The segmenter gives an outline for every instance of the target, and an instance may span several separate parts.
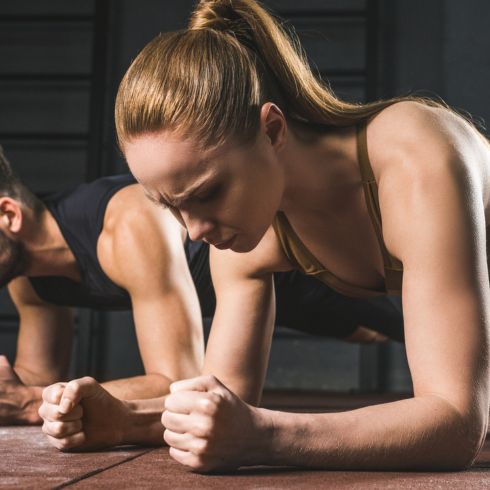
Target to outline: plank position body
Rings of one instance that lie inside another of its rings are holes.
[[[2,285],[6,284],[20,317],[16,357],[13,369],[2,356],[0,387],[0,424],[43,422],[38,414],[43,387],[66,378],[70,357],[74,323],[72,306],[111,310],[132,310],[139,347],[146,375],[112,381],[102,384],[108,392],[120,399],[152,398],[166,394],[170,383],[185,376],[200,373],[204,348],[200,309],[184,250],[185,232],[170,214],[151,205],[131,176],[109,177],[39,200],[13,175],[10,165],[2,153],[1,158],[0,237],[2,241],[1,276]]]
[[[159,209],[149,201],[130,175],[103,178],[54,195],[40,201],[17,179],[4,155],[0,151],[0,217],[2,254],[0,258],[0,277],[2,285],[7,285],[20,317],[16,362],[12,368],[4,356],[0,357],[0,424],[35,424],[43,421],[38,414],[43,387],[66,378],[73,331],[73,306],[110,310],[132,310],[139,347],[146,375],[105,382],[102,390],[93,379],[85,379],[85,385],[98,394],[92,401],[92,421],[101,421],[102,430],[97,430],[98,440],[110,446],[122,432],[118,424],[123,415],[131,416],[128,407],[116,400],[150,399],[166,394],[170,382],[200,373],[203,355],[203,336],[201,316],[212,317],[216,303],[209,272],[207,243],[190,241],[186,233],[168,210]],[[290,273],[277,275],[279,322],[292,328],[312,329],[322,335],[342,337],[355,341],[383,340],[388,336],[402,340],[402,316],[390,304],[354,302],[309,279]],[[160,399],[152,402],[141,401],[144,423],[158,428],[155,436],[148,429],[132,431],[128,442],[162,442],[162,428],[159,422],[164,400]],[[140,405],[134,401],[129,408],[139,409]],[[306,318],[301,312],[304,308],[310,313]],[[374,328],[358,328],[360,323]],[[157,407],[151,416],[148,412],[152,407]],[[140,412],[132,414],[139,420]]]
[[[187,30],[156,37],[137,57],[121,82],[116,105],[116,123],[119,140],[133,174],[153,200],[167,206],[185,225],[192,239],[203,239],[214,245],[210,263],[218,304],[205,357],[204,376],[172,384],[162,419],[171,456],[183,464],[202,471],[258,464],[354,469],[457,469],[469,466],[479,451],[486,435],[489,403],[489,286],[485,236],[490,212],[490,148],[487,140],[468,122],[440,104],[414,99],[396,99],[358,106],[340,101],[318,81],[274,20],[254,0],[202,0],[196,8]],[[402,294],[406,347],[415,395],[410,399],[337,414],[303,414],[276,412],[257,408],[266,369],[274,317],[272,272],[296,268],[316,276],[338,290],[355,295]]]

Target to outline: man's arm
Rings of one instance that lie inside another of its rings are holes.
[[[92,378],[86,377],[65,383],[57,383],[46,388],[43,393],[43,403],[38,411],[44,422],[42,429],[51,444],[61,450],[93,450],[127,444],[148,445],[164,445],[161,418],[164,402],[164,398],[141,400],[124,401],[114,397]]]
[[[200,373],[204,355],[204,344],[199,303],[187,262],[182,242],[182,229],[168,211],[159,209],[145,199],[143,209],[132,212],[125,210],[124,219],[112,232],[110,241],[100,248],[101,262],[113,280],[128,291],[131,297],[138,344],[146,375],[104,382],[104,388],[119,399],[137,399],[158,397],[168,393],[170,382]],[[110,261],[104,260],[101,256],[110,257]]]
[[[42,388],[65,377],[68,369],[73,331],[73,316],[70,309],[45,303],[37,296],[27,278],[21,276],[9,283],[9,292],[20,316],[16,358],[13,369],[3,357],[0,368],[0,423],[40,423],[41,421],[37,413],[41,400]]]

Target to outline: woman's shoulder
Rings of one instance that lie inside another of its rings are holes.
[[[422,172],[435,172],[439,170],[454,170],[454,166],[462,168],[478,154],[480,158],[483,152],[488,152],[489,147],[482,136],[471,123],[450,109],[441,105],[432,105],[412,100],[403,100],[386,107],[370,120],[367,128],[369,155],[376,176],[397,171]]]
[[[482,201],[488,202],[490,157],[481,158],[485,151],[483,138],[469,122],[447,108],[426,106],[420,102],[399,102],[385,109],[369,122],[367,130],[369,157],[378,186],[379,200],[383,224],[383,236],[386,245],[391,254],[404,262],[410,254],[406,246],[413,244],[414,237],[420,237],[419,231],[428,227],[420,227],[421,223],[446,223],[453,227],[451,219],[457,214],[455,210],[471,204],[475,210]]]

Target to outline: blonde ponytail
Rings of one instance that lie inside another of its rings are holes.
[[[270,14],[254,0],[201,0],[192,14],[187,30],[159,36],[148,44],[134,61],[121,83],[116,101],[116,129],[121,143],[143,133],[168,129],[196,137],[204,147],[221,143],[227,136],[245,140],[253,137],[258,129],[260,107],[268,100],[277,103],[288,119],[316,126],[334,127],[352,125],[370,117],[385,107],[401,99],[394,99],[366,104],[352,104],[337,99],[328,86],[316,78],[310,68],[296,38],[288,34]]]

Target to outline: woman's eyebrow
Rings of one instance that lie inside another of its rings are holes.
[[[183,203],[188,201],[205,188],[211,186],[213,182],[213,178],[208,176],[206,178],[196,182],[184,191],[172,197],[169,197],[167,203],[167,199],[160,195],[160,199],[164,202],[173,207],[180,207]]]

